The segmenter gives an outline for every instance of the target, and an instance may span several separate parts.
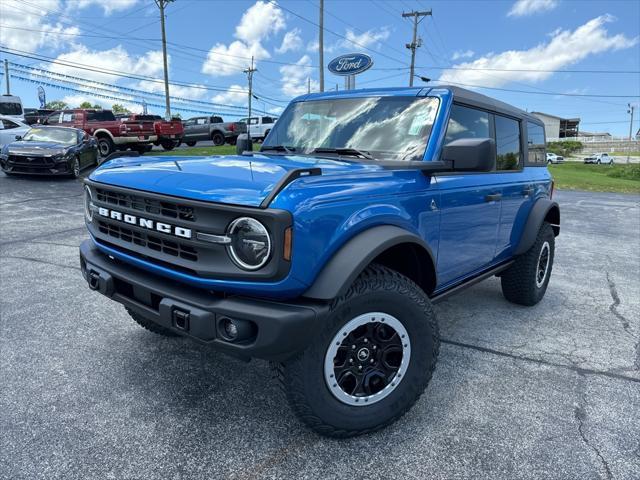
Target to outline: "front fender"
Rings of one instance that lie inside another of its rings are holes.
[[[426,243],[418,236],[408,231],[398,227],[389,225],[383,225],[370,228],[351,239],[339,250],[333,256],[323,268],[311,287],[302,296],[319,300],[331,300],[345,293],[349,287],[365,268],[379,255],[393,246],[405,243],[416,244],[426,250],[431,258],[432,264],[435,265],[433,254]]]

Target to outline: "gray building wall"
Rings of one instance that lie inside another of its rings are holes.
[[[549,116],[539,113],[533,113],[531,114],[538,118],[544,123],[546,136],[548,138],[557,138],[561,135],[559,134],[560,128],[560,119],[555,117]]]

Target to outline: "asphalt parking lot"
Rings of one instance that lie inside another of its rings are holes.
[[[432,384],[410,413],[382,432],[344,441],[325,439],[305,429],[291,414],[265,362],[244,363],[181,339],[167,339],[145,332],[129,318],[122,307],[89,290],[80,276],[77,247],[86,236],[83,220],[81,183],[73,180],[8,178],[0,173],[0,478],[4,479],[335,478],[639,479],[640,471],[640,196],[557,191],[562,211],[562,232],[557,242],[556,263],[545,300],[534,308],[517,307],[503,300],[497,278],[486,281],[437,306],[444,342]]]

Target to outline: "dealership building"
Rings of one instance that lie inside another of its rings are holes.
[[[530,113],[540,119],[545,124],[546,138],[574,138],[579,136],[579,128],[580,118],[572,118],[568,119],[540,112],[532,112]]]

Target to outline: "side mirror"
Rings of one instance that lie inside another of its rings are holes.
[[[15,138],[16,141],[18,141],[22,140],[23,137],[20,135],[16,135]]]
[[[249,138],[248,134],[241,134],[237,137],[236,146],[236,154],[241,155],[246,151],[250,152],[253,150],[252,143],[251,139]]]
[[[465,138],[452,141],[444,146],[442,160],[446,162],[451,162],[454,171],[469,171],[486,172],[494,170],[496,165],[496,157],[495,140],[488,138]]]

